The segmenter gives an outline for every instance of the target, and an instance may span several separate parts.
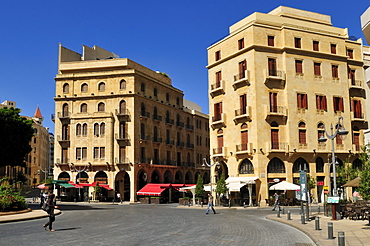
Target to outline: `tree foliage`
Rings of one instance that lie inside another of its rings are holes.
[[[369,145],[365,147],[364,147],[362,152],[360,156],[360,158],[362,162],[363,168],[361,172],[360,173],[360,177],[361,179],[359,184],[358,191],[365,201],[366,200],[370,200],[370,156]]]
[[[195,196],[198,197],[203,197],[204,191],[203,179],[202,179],[201,175],[198,175],[195,191]]]
[[[20,109],[14,108],[12,107],[10,108],[5,107],[0,109],[0,157],[0,167],[5,166],[21,166],[25,167],[25,158],[28,153],[32,150],[30,144],[34,131],[33,132],[32,121],[20,116]]]
[[[217,181],[215,191],[218,196],[221,194],[226,194],[228,191],[227,185],[225,179],[224,175],[222,175],[220,179]]]
[[[340,187],[347,183],[349,181],[359,176],[360,172],[358,168],[353,168],[353,167],[350,163],[349,159],[347,159],[343,166],[336,167],[336,173],[337,179],[336,177],[337,186]]]

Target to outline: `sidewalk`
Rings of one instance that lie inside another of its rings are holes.
[[[367,220],[351,220],[347,219],[332,221],[331,217],[327,217],[322,213],[318,214],[314,214],[311,216],[318,216],[319,218],[319,226],[320,230],[315,230],[315,221],[314,217],[311,221],[306,221],[304,225],[301,222],[301,216],[297,214],[291,214],[291,220],[287,220],[287,214],[280,214],[281,218],[277,217],[277,213],[269,215],[265,218],[287,224],[296,228],[300,230],[309,236],[317,245],[322,246],[331,246],[338,245],[338,232],[344,232],[345,240],[345,245],[347,246],[370,245],[370,227]],[[328,239],[328,222],[333,222],[333,235],[334,239]]]
[[[6,215],[1,215],[0,218],[0,223],[5,223],[19,221],[30,220],[40,218],[48,217],[48,214],[44,211],[41,209],[34,209],[36,210],[31,210],[28,212],[22,212]],[[55,214],[56,215],[62,214],[61,213],[61,211],[57,209],[54,210]]]

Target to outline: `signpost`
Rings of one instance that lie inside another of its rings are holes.
[[[306,202],[306,219],[308,222],[309,218],[309,211],[308,202],[309,200],[307,192],[308,192],[307,188],[307,177],[306,172],[305,170],[301,170],[300,173],[300,184],[301,208],[302,214],[303,212],[303,202]]]

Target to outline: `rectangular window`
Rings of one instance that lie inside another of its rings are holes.
[[[215,54],[215,61],[217,61],[221,59],[221,52],[220,51],[216,51]]]
[[[354,133],[353,138],[353,142],[355,146],[356,150],[356,151],[360,151],[360,134],[358,133]]]
[[[315,51],[319,51],[319,41],[313,41],[313,50]]]
[[[145,152],[146,152],[145,147],[141,147],[140,155],[141,159],[140,157],[141,161],[141,163],[146,163]]]
[[[348,76],[351,81],[352,86],[353,85],[356,85],[355,78],[355,70],[351,70],[350,68]]]
[[[331,44],[330,46],[331,52],[332,54],[336,54],[336,44]]]
[[[333,97],[333,103],[334,111],[337,112],[344,112],[344,108],[343,99],[342,97]]]
[[[353,50],[351,49],[347,49],[347,56],[351,59],[353,59]]]
[[[247,95],[245,94],[241,95],[240,96],[240,111],[242,112],[239,112],[243,115],[246,114],[247,100]]]
[[[277,93],[273,92],[270,92],[270,112],[275,112],[276,114],[277,110]]]
[[[307,98],[307,94],[303,94],[299,93],[297,95],[297,107],[303,109],[307,109],[308,107]]]
[[[279,130],[277,129],[271,129],[271,143],[272,149],[279,149]]]
[[[221,86],[220,83],[222,79],[222,76],[221,71],[217,71],[219,72],[216,72],[216,88],[220,87]]]
[[[327,103],[326,96],[318,95],[316,95],[316,105],[317,109],[322,110],[327,110]]]
[[[332,65],[332,77],[334,78],[338,78],[338,65]]]
[[[351,103],[351,110],[354,114],[354,118],[362,119],[363,118],[362,113],[361,101],[359,100],[352,100]]]
[[[76,148],[76,159],[79,160],[81,159],[81,148]]]
[[[295,48],[301,48],[301,38],[294,38],[294,42]]]
[[[243,38],[239,40],[238,41],[238,49],[240,50],[244,48],[244,38]]]
[[[246,64],[246,60],[245,60],[239,63],[239,79],[241,79],[245,78]]]
[[[100,150],[100,157],[101,159],[105,159],[105,147],[101,147]]]
[[[220,103],[215,103],[214,106],[214,117],[213,121],[217,121],[221,120],[222,110],[222,102],[218,102]]]
[[[268,36],[268,46],[272,46],[273,48],[274,44],[274,36]]]
[[[277,76],[277,72],[276,59],[274,58],[268,58],[268,64],[269,76]]]
[[[314,75],[317,76],[321,76],[321,64],[319,63],[314,63]]]
[[[304,129],[299,129],[299,143],[302,144],[306,144],[306,130]]]
[[[296,74],[303,74],[303,61],[301,60],[295,60],[295,66]]]
[[[68,148],[62,148],[62,163],[68,163]]]
[[[93,151],[94,149],[93,157],[94,159],[98,159],[99,157],[99,148],[98,147],[94,147]]]
[[[82,159],[87,159],[87,147],[83,147],[82,150]]]

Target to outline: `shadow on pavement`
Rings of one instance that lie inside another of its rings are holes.
[[[72,230],[81,229],[81,227],[72,227],[74,228],[69,228],[57,229],[54,231],[65,231]]]

